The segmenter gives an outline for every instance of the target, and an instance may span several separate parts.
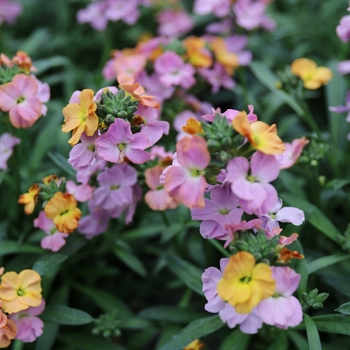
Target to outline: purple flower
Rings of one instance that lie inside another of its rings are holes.
[[[229,235],[224,225],[233,224],[238,224],[240,221],[243,214],[243,210],[238,208],[239,200],[232,192],[230,183],[227,182],[220,186],[214,186],[210,194],[211,200],[205,198],[205,207],[201,209],[195,208],[191,209],[192,219],[195,220],[205,220],[201,223],[200,230],[201,235],[205,238],[211,239],[215,238],[220,239],[227,239]]]
[[[292,295],[299,285],[300,279],[300,275],[296,273],[290,267],[275,267],[271,267],[273,273],[273,277],[276,282],[276,292],[272,297],[262,300],[257,307],[258,314],[265,323],[284,329],[291,327],[297,326],[302,320],[303,315],[301,306],[299,301]]]
[[[3,170],[7,170],[7,162],[13,152],[13,147],[18,144],[22,141],[16,137],[15,137],[8,133],[5,133],[0,136],[0,169]]]
[[[28,309],[15,313],[8,315],[8,318],[12,320],[16,324],[17,328],[17,333],[15,338],[25,343],[35,341],[43,332],[44,324],[40,318],[36,317],[43,312],[45,307],[45,302],[43,298],[40,305],[36,307],[29,307]]]
[[[123,163],[125,156],[132,162],[136,164],[141,164],[149,160],[150,154],[143,150],[150,146],[150,142],[144,134],[140,133],[132,134],[130,124],[122,119],[117,118],[109,128],[107,132],[103,134],[94,142],[97,147],[97,152],[100,157],[105,160],[114,163]]]
[[[107,163],[103,160],[92,159],[91,165],[83,169],[77,171],[77,173],[76,178],[78,182],[84,184],[88,184],[88,183],[93,175],[95,175],[105,168],[106,164]]]
[[[88,23],[95,29],[99,31],[105,31],[108,21],[106,17],[106,12],[108,8],[108,5],[106,1],[98,1],[91,4],[84,9],[79,10],[77,14],[77,19],[79,23]]]
[[[135,24],[140,14],[138,8],[139,0],[127,0],[129,1],[121,0],[106,0],[108,8],[106,12],[106,16],[109,20],[114,21],[123,20],[126,24],[131,25]]]
[[[349,15],[342,17],[339,24],[336,28],[336,32],[341,41],[346,42],[348,42],[350,38],[350,15]]]
[[[8,23],[9,24],[13,24],[17,17],[21,14],[22,10],[22,6],[19,2],[6,0],[0,0],[0,25],[4,22]]]
[[[78,185],[71,180],[66,181],[66,188],[67,192],[71,194],[75,197],[77,201],[81,202],[85,202],[91,199],[93,195],[93,192],[94,188],[87,184],[84,184]]]
[[[346,119],[347,122],[350,122],[350,91],[348,91],[346,97],[345,101],[345,105],[344,106],[330,107],[329,108],[330,111],[336,113],[341,113],[348,112]]]
[[[230,0],[196,0],[194,4],[193,12],[198,15],[214,14],[215,16],[219,17],[223,17],[227,16],[230,12],[230,8],[231,2]]]
[[[224,67],[224,66],[217,62],[216,62],[213,67],[212,69],[203,68],[199,69],[198,70],[200,74],[212,87],[211,92],[215,94],[218,92],[221,86],[227,89],[227,90],[231,90],[235,87],[235,83],[233,79],[228,75]]]
[[[177,10],[169,8],[166,8],[157,15],[157,19],[159,26],[157,31],[159,35],[164,36],[175,38],[180,36],[186,33],[192,29],[194,25],[193,21],[190,15],[185,11],[181,9]]]
[[[350,60],[346,60],[339,62],[337,66],[337,71],[338,69],[339,74],[344,75],[345,75],[350,73]]]
[[[159,80],[163,85],[168,86],[180,86],[186,89],[190,88],[195,82],[194,74],[195,70],[193,66],[189,64],[184,63],[183,59],[179,55],[172,51],[166,51],[155,60],[154,65],[155,72],[159,75]]]
[[[227,166],[227,180],[232,183],[232,191],[240,200],[240,206],[248,214],[262,215],[271,210],[277,202],[277,193],[274,187],[269,183],[277,178],[279,173],[279,166],[276,158],[272,155],[267,155],[260,152],[255,152],[251,158],[250,165],[246,158],[242,157],[237,157],[231,160]]]

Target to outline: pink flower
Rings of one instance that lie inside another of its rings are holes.
[[[178,141],[184,137],[188,136],[188,134],[183,131],[183,127],[186,126],[187,122],[188,119],[193,118],[198,120],[199,119],[196,113],[193,112],[189,110],[185,110],[176,116],[173,122],[173,126],[176,131],[178,131],[178,133],[176,137],[177,142]]]
[[[120,20],[124,21],[126,24],[131,25],[135,24],[140,14],[138,8],[139,0],[127,0],[129,1],[121,0],[105,0],[108,6],[108,10],[106,12],[106,17],[110,20],[114,22]]]
[[[18,144],[22,141],[16,137],[13,136],[8,133],[5,133],[0,136],[0,169],[3,170],[7,170],[7,162],[13,152],[13,147]]]
[[[150,141],[144,134],[140,133],[132,134],[130,124],[122,119],[117,118],[109,128],[107,132],[101,135],[95,142],[97,148],[97,152],[100,157],[105,160],[114,163],[123,163],[125,156],[132,162],[136,164],[141,164],[149,160],[150,155],[143,149],[150,147]]]
[[[292,295],[299,285],[300,279],[300,275],[296,273],[290,267],[276,267],[272,266],[273,277],[276,282],[276,292],[272,297],[262,300],[257,307],[258,314],[265,323],[279,328],[286,329],[289,327],[294,327],[301,323],[303,316],[300,302]]]
[[[210,194],[211,200],[205,198],[205,207],[201,209],[195,208],[191,209],[192,219],[195,220],[205,220],[201,223],[200,232],[204,238],[213,239],[213,238],[220,239],[228,239],[228,233],[225,228],[225,225],[232,224],[238,224],[240,221],[243,214],[243,210],[237,208],[239,201],[237,197],[232,192],[230,183],[227,182],[222,185],[214,186]]]
[[[71,194],[75,197],[77,201],[81,202],[85,202],[91,199],[93,195],[93,192],[94,188],[87,184],[83,184],[79,185],[75,184],[74,181],[68,180],[66,183],[66,191]]]
[[[202,209],[205,205],[204,198],[204,192],[206,188],[206,181],[204,175],[205,168],[209,165],[210,159],[210,155],[207,149],[206,141],[200,136],[195,135],[191,137],[188,136],[181,139],[176,145],[177,157],[176,161],[173,162],[173,165],[165,169],[163,173],[165,176],[164,186],[169,195],[189,208],[197,207]]]
[[[146,183],[150,190],[145,195],[145,200],[148,205],[152,210],[157,211],[162,211],[168,209],[172,209],[176,208],[179,204],[171,197],[168,194],[165,190],[163,185],[160,184],[159,178],[164,168],[160,166],[157,166],[150,168],[145,171],[145,177]]]
[[[79,10],[77,14],[77,19],[79,23],[88,23],[95,29],[99,31],[104,31],[107,25],[108,21],[106,17],[106,12],[108,8],[106,1],[98,1],[91,4],[84,9]]]
[[[339,74],[344,75],[345,75],[350,73],[350,60],[346,60],[339,62],[337,66],[337,71],[338,69]]]
[[[50,88],[48,84],[47,83],[43,83],[34,76],[33,76],[35,79],[38,85],[38,91],[36,95],[36,96],[40,101],[43,105],[42,106],[41,113],[44,117],[46,115],[47,111],[47,106],[43,104],[46,103],[49,101],[50,97]]]
[[[34,342],[38,337],[42,335],[43,331],[44,324],[42,320],[36,316],[40,315],[45,309],[45,302],[43,298],[40,305],[36,307],[29,307],[28,309],[9,315],[8,318],[12,320],[16,324],[17,328],[17,333],[15,338],[25,343]]]
[[[277,193],[274,187],[269,183],[277,178],[279,173],[279,167],[276,158],[272,155],[267,155],[260,152],[255,152],[251,158],[250,165],[246,158],[242,157],[237,157],[231,160],[227,166],[227,180],[232,183],[232,190],[235,195],[240,198],[240,206],[246,213],[251,214],[262,215],[272,209],[277,201]],[[250,167],[250,176],[248,172]]]
[[[77,171],[76,178],[76,180],[80,183],[84,184],[88,184],[92,176],[96,175],[106,167],[106,161],[102,160],[93,159],[90,165],[86,168]]]
[[[230,12],[230,8],[231,2],[230,0],[196,0],[194,4],[194,7],[193,12],[198,15],[214,14],[215,16],[219,17],[223,17],[227,16]]]
[[[10,122],[17,128],[27,128],[33,125],[37,119],[42,115],[42,104],[40,100],[37,96],[39,87],[37,81],[33,76],[21,74],[17,74],[13,79],[12,82],[6,83],[0,86],[0,109],[6,112],[9,112]]]
[[[18,2],[10,0],[0,0],[0,25],[4,22],[5,22],[9,24],[13,24],[16,18],[21,14],[22,10],[22,5]]]
[[[282,154],[274,155],[277,160],[279,164],[279,168],[282,170],[283,169],[287,169],[294,165],[301,154],[303,150],[303,148],[310,142],[305,137],[301,137],[303,138],[293,140],[292,143],[284,143],[285,147],[286,146],[285,150]]]
[[[194,25],[193,21],[190,15],[185,11],[181,9],[177,10],[169,8],[166,8],[157,15],[157,19],[159,26],[157,31],[159,35],[163,36],[174,37],[179,37],[186,33],[192,29]]]
[[[34,227],[38,227],[46,233],[46,235],[41,241],[41,248],[49,250],[55,252],[59,251],[66,243],[65,238],[67,238],[69,234],[62,233],[58,231],[52,220],[48,219],[44,211],[40,211],[38,218],[34,219]]]
[[[172,51],[166,51],[155,60],[154,65],[155,72],[159,75],[159,81],[166,86],[180,86],[186,89],[190,88],[195,82],[194,74],[195,70],[193,66],[189,64],[184,63],[183,59],[179,55]]]
[[[336,28],[336,32],[341,41],[346,42],[348,42],[350,38],[350,15],[349,15],[342,17],[339,24]]]
[[[227,90],[231,90],[235,87],[235,83],[233,79],[228,75],[225,69],[220,63],[216,62],[213,67],[212,69],[202,68],[198,70],[200,74],[212,87],[211,92],[215,94],[218,92],[221,86],[227,89]]]

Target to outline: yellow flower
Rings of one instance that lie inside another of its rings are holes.
[[[242,111],[233,119],[232,124],[234,129],[240,134],[248,139],[253,148],[262,152],[269,155],[280,154],[285,150],[285,146],[282,141],[278,136],[277,133],[276,125],[274,124],[270,126],[264,122],[258,121],[253,122],[249,124],[248,118],[246,112]]]
[[[196,339],[186,346],[183,350],[199,350],[204,348],[205,346],[204,342],[203,344],[199,339]]]
[[[0,348],[5,348],[9,346],[11,342],[15,337],[17,333],[17,327],[15,323],[12,320],[8,319],[6,314],[4,314],[0,309]]]
[[[20,195],[18,202],[19,204],[23,204],[25,205],[24,210],[27,215],[31,214],[34,210],[37,198],[40,191],[40,186],[39,188],[38,184],[33,184],[29,189],[27,193]]]
[[[239,68],[239,61],[238,57],[235,53],[229,52],[226,44],[224,38],[218,38],[220,37],[216,38],[215,38],[211,45],[211,49],[213,50],[216,60],[223,65],[227,74],[231,75],[233,74],[235,69]]]
[[[253,255],[245,251],[241,251],[231,257],[224,271],[223,278],[219,281],[217,286],[218,294],[223,300],[234,306],[237,313],[244,314],[250,313],[254,307],[258,305],[261,300],[268,298],[274,294],[276,286],[272,274],[271,268],[266,263],[258,263],[257,265]]]
[[[74,231],[78,226],[80,217],[81,217],[81,212],[79,208],[77,208],[77,202],[74,196],[67,193],[57,192],[47,203],[45,206],[44,211],[47,217],[53,221],[58,231],[64,233],[70,233]]]
[[[63,132],[68,132],[73,131],[71,137],[68,142],[69,144],[74,145],[79,142],[81,136],[84,131],[87,136],[92,136],[97,129],[98,123],[98,117],[95,112],[98,106],[93,101],[94,96],[94,92],[90,89],[85,89],[79,94],[79,99],[80,103],[71,103],[66,106],[62,111],[65,118],[64,120],[65,124],[61,127]]]
[[[15,272],[7,272],[2,277],[0,288],[0,298],[2,301],[2,308],[5,312],[10,314],[25,310],[32,306],[35,307],[40,305],[42,300],[41,291],[42,291],[41,284],[41,277],[36,271],[27,269],[22,271],[18,274]]]
[[[319,88],[320,86],[328,83],[332,78],[332,72],[329,68],[325,67],[317,67],[316,63],[310,59],[304,58],[300,58],[293,61],[291,65],[291,69],[292,73],[302,79],[304,84],[303,84],[306,89],[314,90]]]
[[[186,125],[182,128],[184,132],[191,135],[198,134],[203,134],[204,132],[200,122],[194,118],[193,119],[192,117],[188,119]]]
[[[206,48],[206,41],[200,37],[191,36],[183,40],[183,46],[185,47],[187,54],[187,58],[189,62],[195,67],[202,68],[209,68],[212,64],[212,58],[209,51]]]

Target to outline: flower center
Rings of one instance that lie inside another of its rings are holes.
[[[201,171],[197,169],[191,169],[191,176],[195,177],[199,177],[201,175]]]
[[[116,190],[120,188],[120,186],[118,185],[111,185],[110,188],[112,190]]]
[[[21,96],[21,98],[20,96],[17,100],[17,104],[19,104],[23,102],[24,100],[25,102],[25,98]]]
[[[126,144],[121,143],[117,145],[119,146],[118,147],[120,151],[124,150],[126,148]]]
[[[25,293],[23,289],[19,288],[17,291],[17,295],[19,296],[23,296]]]
[[[225,215],[227,215],[230,211],[227,209],[222,209],[221,211],[220,209],[220,214]]]
[[[250,174],[247,178],[247,180],[253,183],[255,182],[255,177],[251,175]]]
[[[70,211],[68,209],[64,211],[59,214],[61,216],[62,216],[68,213]]]
[[[243,276],[245,277],[240,278],[240,282],[247,284],[249,284],[250,280],[251,282],[251,277],[247,276]]]

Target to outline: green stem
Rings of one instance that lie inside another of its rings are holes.
[[[164,223],[168,228],[170,225],[170,223],[168,218],[167,217],[166,213],[164,211],[160,211],[160,213],[162,217]]]
[[[321,132],[310,111],[307,105],[304,100],[304,99],[299,97],[298,99],[301,106],[304,112],[304,114],[299,116],[303,119],[302,120],[304,121],[308,124],[311,129],[311,130],[315,132],[319,140],[321,140]]]
[[[217,240],[213,239],[209,239],[209,242],[218,250],[226,257],[230,257],[231,256],[229,252],[222,247]]]

